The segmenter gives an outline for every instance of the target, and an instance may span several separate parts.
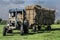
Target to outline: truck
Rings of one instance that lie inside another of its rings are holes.
[[[9,9],[9,19],[7,24],[3,29],[3,36],[6,36],[7,33],[13,33],[13,30],[20,30],[20,34],[22,35],[28,33],[29,33],[29,31],[30,27],[33,31],[34,32],[36,32],[37,28],[39,32],[40,28],[41,30],[42,25],[46,26],[44,25],[48,26],[46,28],[47,30],[51,30],[51,25],[54,24],[55,16],[55,10],[53,9],[44,8],[39,5],[31,5],[33,6],[29,5],[31,6],[26,6],[25,9],[17,9],[19,8],[13,9]]]

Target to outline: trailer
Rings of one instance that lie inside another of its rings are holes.
[[[51,25],[54,24],[55,18],[55,10],[54,9],[44,8],[38,5],[32,5],[28,6],[24,9],[26,9],[27,20],[28,18],[30,27],[32,27],[35,32],[36,30],[36,25],[38,28],[38,30],[40,30],[42,26],[42,25],[47,26],[46,28],[47,30],[51,30]]]

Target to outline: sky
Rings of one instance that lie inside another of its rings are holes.
[[[7,19],[8,19],[8,17],[9,11],[8,13],[9,9],[16,8],[23,8],[28,5],[33,5],[37,4],[43,6],[44,7],[51,8],[52,10],[52,8],[56,10],[55,16],[55,20],[59,20],[60,18],[60,0],[0,0],[0,18]]]

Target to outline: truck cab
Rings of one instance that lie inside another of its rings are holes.
[[[21,34],[26,33],[28,33],[28,23],[26,17],[26,13],[24,9],[9,9],[9,17],[8,24],[4,27],[3,32],[3,36],[5,36],[7,32],[8,33],[12,33],[12,31],[16,29],[16,30],[20,30],[21,32]]]

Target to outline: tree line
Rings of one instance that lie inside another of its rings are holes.
[[[7,24],[7,20],[2,20],[4,19],[0,18],[0,25],[4,25]],[[60,20],[58,20],[53,24],[60,24]]]
[[[56,24],[60,24],[60,20],[58,20],[54,23]]]
[[[7,20],[2,20],[4,19],[0,18],[0,25],[5,25],[7,22]]]

